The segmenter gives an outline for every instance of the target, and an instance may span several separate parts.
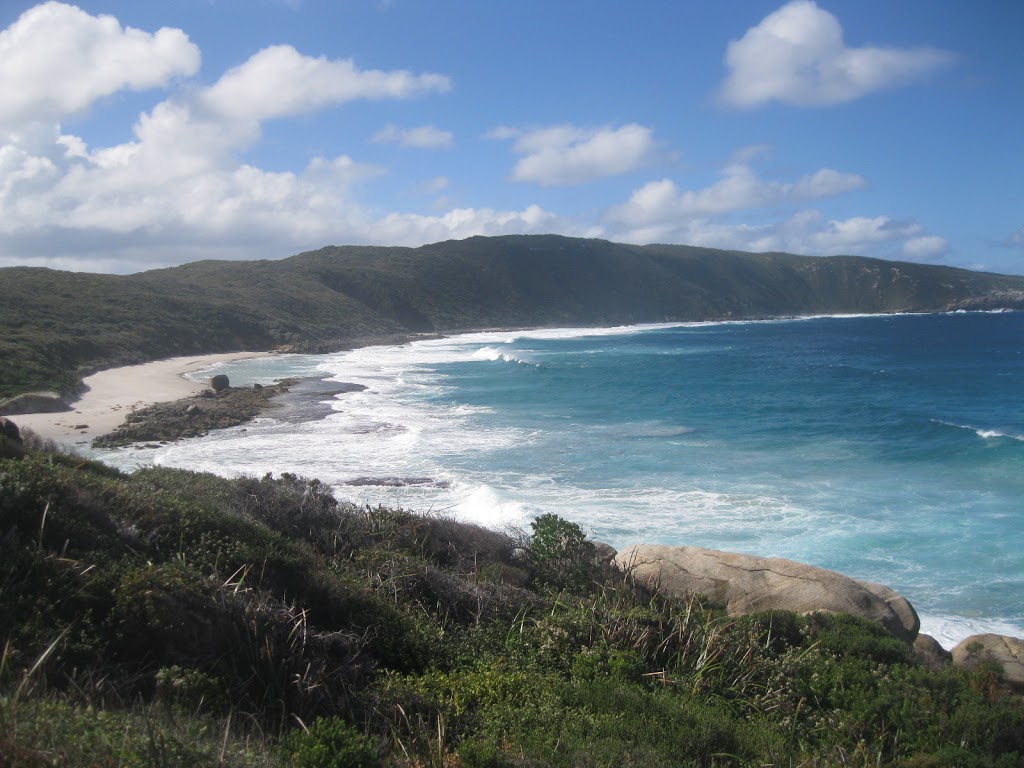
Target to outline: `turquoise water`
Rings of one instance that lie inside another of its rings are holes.
[[[311,375],[364,384],[367,390],[333,397],[327,418],[302,419],[302,410],[260,418],[255,424],[153,450],[108,452],[103,458],[125,466],[149,462],[231,474],[291,471],[329,481],[340,497],[447,513],[493,526],[524,525],[539,512],[557,512],[615,547],[637,542],[686,544],[795,559],[890,585],[912,600],[929,632],[948,645],[977,630],[1024,634],[1024,313],[850,317],[607,329],[486,333],[322,356],[294,356],[247,361],[218,368],[238,384],[290,375]]]

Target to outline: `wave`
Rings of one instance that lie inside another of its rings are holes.
[[[380,477],[360,476],[342,482],[341,485],[352,486],[373,486],[390,488],[415,486],[445,489],[450,486],[450,482],[445,480],[438,480],[428,477],[402,477],[394,476]]]
[[[973,617],[920,614],[921,625],[920,632],[931,636],[939,642],[945,650],[950,650],[970,636],[987,633],[1018,637],[1024,636],[1024,623],[991,617]]]
[[[980,428],[969,425],[964,425],[933,418],[931,422],[954,428],[973,432],[979,437],[988,440],[1004,438],[1007,439],[1024,442],[1024,435],[1007,432],[995,429],[988,429]]]
[[[485,346],[473,353],[472,357],[477,360],[498,361],[534,366],[539,368],[539,364],[529,358],[521,353],[515,354],[498,349],[494,347]]]

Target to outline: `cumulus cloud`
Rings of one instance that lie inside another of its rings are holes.
[[[610,236],[616,240],[639,243],[664,242],[681,242],[708,247],[743,250],[756,252],[779,251],[818,256],[853,254],[883,255],[920,260],[935,260],[939,252],[911,254],[905,249],[906,244],[917,239],[930,240],[919,223],[912,221],[898,221],[886,216],[827,219],[817,210],[805,209],[794,213],[787,218],[754,224],[704,216],[643,224],[626,229],[613,229]]]
[[[910,238],[902,245],[902,253],[911,260],[930,260],[943,255],[948,249],[948,242],[942,237],[931,235]]]
[[[337,105],[359,99],[407,98],[433,92],[445,92],[451,89],[451,80],[446,76],[432,73],[416,74],[404,71],[361,70],[350,60],[330,60],[322,56],[317,58],[302,55],[289,44],[267,47],[251,57],[244,63],[228,71],[202,95],[202,103],[216,114],[235,119],[262,120],[310,112],[328,105]]]
[[[200,51],[181,30],[163,28],[152,34],[132,28],[123,28],[115,17],[107,15],[91,16],[77,7],[56,2],[48,2],[25,11],[9,28],[0,32],[0,122],[9,126],[41,121],[53,121],[84,111],[99,99],[124,89],[141,90],[164,86],[174,77],[193,75],[200,67]]]
[[[766,154],[769,148],[757,146],[756,151],[740,150],[721,172],[721,179],[704,188],[683,191],[671,178],[652,181],[635,190],[626,203],[609,209],[604,216],[607,235],[610,239],[636,243],[679,242],[710,247],[756,251],[784,251],[813,255],[863,254],[886,255],[919,260],[935,259],[946,251],[946,240],[927,233],[916,221],[895,219],[885,216],[826,219],[818,210],[804,208],[779,218],[779,211],[864,188],[868,182],[860,175],[823,168],[789,182],[761,178],[752,167],[736,159],[751,159]],[[751,223],[756,210],[772,208],[772,219]]]
[[[534,183],[544,186],[560,186],[578,184],[635,170],[651,163],[658,153],[652,130],[635,122],[618,128],[606,127],[595,129],[585,129],[568,124],[528,130],[500,127],[489,132],[488,138],[514,140],[513,150],[522,156],[514,167],[510,177],[512,181]]]
[[[239,161],[239,155],[261,138],[262,123],[356,100],[405,99],[449,90],[451,80],[439,74],[359,69],[352,61],[307,57],[288,45],[263,49],[204,89],[186,82],[137,118],[131,141],[97,148],[61,130],[60,122],[103,97],[125,89],[169,87],[175,77],[193,74],[199,66],[199,51],[180,30],[164,29],[152,34],[121,27],[112,16],[93,16],[66,4],[48,3],[27,12],[0,34],[0,115],[10,122],[0,136],[0,264],[33,263],[123,271],[216,256],[231,258],[280,255],[334,241],[379,243],[389,230],[381,227],[381,215],[360,204],[354,189],[386,171],[343,154],[312,158],[301,171],[272,172]],[[503,231],[539,220],[538,211],[480,211],[470,216],[413,218],[394,228],[395,242],[425,241],[413,235],[418,226],[432,233],[459,224],[459,231]],[[408,132],[410,143],[439,144],[445,134],[430,127]],[[127,261],[110,260],[111,253]]]
[[[634,191],[628,202],[612,210],[609,215],[612,220],[632,226],[649,226],[660,222],[669,223],[682,217],[722,214],[735,211],[768,207],[786,203],[826,198],[865,187],[867,183],[863,177],[826,168],[804,176],[794,182],[780,182],[760,178],[748,164],[735,163],[723,169],[720,180],[704,189],[681,191],[671,179],[653,181]]]
[[[728,46],[725,58],[728,73],[719,93],[720,100],[726,105],[743,108],[755,107],[774,101],[805,107],[830,105],[851,101],[878,90],[904,85],[924,77],[955,62],[955,56],[949,52],[928,47],[906,49],[871,47],[848,47],[844,41],[842,28],[838,20],[811,0],[794,0],[765,18]]]
[[[402,129],[390,124],[374,135],[373,141],[379,143],[396,143],[403,147],[433,149],[447,149],[454,147],[454,137],[451,132],[443,131],[431,125],[426,125],[408,129]]]

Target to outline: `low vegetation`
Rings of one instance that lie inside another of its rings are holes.
[[[605,241],[541,235],[466,238],[414,248],[330,247],[275,261],[229,262],[204,261],[131,275],[98,275],[19,267],[0,269],[5,301],[0,302],[0,356],[4,361],[0,399],[39,389],[75,394],[83,376],[100,369],[181,355],[281,348],[305,352],[326,352],[371,342],[386,343],[424,333],[447,333],[493,327],[596,326],[632,323],[835,313],[938,311],[961,308],[1024,307],[1024,279],[930,265],[890,262],[851,256],[820,258],[781,253],[756,254],[686,246],[617,244]]]
[[[35,444],[27,457],[0,461],[0,764],[7,766],[151,765],[322,766],[868,766],[1016,766],[1024,762],[1024,701],[1004,687],[998,668],[932,670],[915,663],[907,647],[872,625],[849,617],[770,613],[735,619],[702,601],[663,598],[599,562],[578,526],[551,515],[539,517],[528,532],[498,533],[436,516],[338,503],[324,484],[288,475],[230,479],[156,467],[127,474]]]

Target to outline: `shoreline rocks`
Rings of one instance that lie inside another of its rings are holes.
[[[1006,682],[1018,691],[1024,691],[1024,639],[1001,635],[986,633],[971,636],[960,642],[952,651],[953,664],[971,669],[986,661],[996,662],[1003,668]]]
[[[242,388],[228,387],[217,392],[204,390],[195,396],[143,408],[127,415],[124,423],[112,432],[95,438],[92,443],[94,447],[105,448],[123,447],[135,443],[171,442],[182,438],[203,436],[212,430],[236,426],[250,421],[272,405],[271,399],[285,392],[296,380],[288,379],[269,386]]]
[[[878,623],[891,634],[912,645],[920,630],[920,621],[912,605],[903,597],[890,588],[869,582],[860,582],[836,572],[779,558],[766,558],[686,546],[634,545],[618,553],[614,561],[619,568],[653,585],[662,592],[682,596],[704,593],[711,601],[724,605],[730,615],[741,615],[770,610],[783,610],[801,613],[820,611],[852,614]]]

